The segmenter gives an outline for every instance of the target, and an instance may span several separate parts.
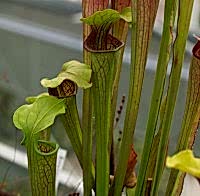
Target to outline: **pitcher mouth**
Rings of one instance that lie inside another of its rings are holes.
[[[104,46],[105,46],[104,49],[97,49],[95,42],[96,38],[96,36],[94,32],[91,32],[89,36],[88,36],[84,42],[84,47],[87,51],[97,53],[115,52],[117,51],[124,46],[124,42],[123,42],[119,40],[115,37],[110,34],[107,35],[105,40],[103,41],[105,41]]]
[[[59,147],[59,145],[58,144],[47,141],[42,140],[38,140],[34,145],[36,152],[41,155],[48,156],[52,155],[58,151]]]
[[[192,51],[194,56],[199,59],[200,59],[200,42],[198,39],[198,41],[194,47]]]
[[[73,81],[66,79],[60,84],[60,85],[54,88],[50,88],[49,86],[48,91],[49,95],[54,96],[58,98],[64,98],[76,95],[77,93],[77,86]]]

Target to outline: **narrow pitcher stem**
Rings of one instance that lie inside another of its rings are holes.
[[[92,81],[93,85],[92,90],[94,101],[94,107],[96,131],[96,195],[100,194],[104,190],[104,195],[108,195],[109,180],[110,168],[110,151],[112,138],[110,137],[113,130],[111,130],[112,116],[112,98],[113,86],[116,70],[117,61],[120,49],[124,44],[117,39],[110,35],[107,35],[105,43],[108,45],[102,48],[107,48],[104,50],[100,50],[95,46],[93,40],[95,35],[93,31],[85,41],[84,46],[87,51],[91,54],[91,66],[93,73],[92,77]]]

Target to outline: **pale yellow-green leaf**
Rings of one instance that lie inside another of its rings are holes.
[[[81,18],[81,22],[82,21],[89,25],[93,25],[97,27],[98,27],[108,22],[112,22],[111,23],[116,21],[120,19],[120,15],[118,11],[111,9],[106,9],[102,11],[98,11],[93,14],[90,16],[86,18]]]
[[[23,105],[16,110],[13,116],[13,121],[15,126],[19,129],[25,132],[26,135],[29,134],[33,135],[45,129],[53,124],[56,117],[57,116],[65,113],[65,100],[63,99],[58,99],[52,96],[45,96],[37,99],[36,100],[33,104],[29,104]]]
[[[41,84],[43,87],[50,88],[55,88],[61,84],[64,80],[70,80],[77,84],[77,86],[85,89],[91,87],[92,85],[90,81],[91,77],[92,70],[91,70],[90,66],[79,62],[80,61],[71,60],[73,61],[71,61],[64,63],[61,72],[55,78],[51,79],[45,78],[41,80]]]
[[[200,158],[195,158],[192,151],[190,150],[185,150],[178,153],[171,157],[167,157],[166,164],[167,167],[172,168],[179,169],[181,171],[186,172],[198,178],[200,178]]]
[[[32,96],[26,97],[25,101],[29,104],[31,104],[35,102],[38,98],[46,96],[48,96],[50,95],[46,92],[39,94],[35,96]]]
[[[124,8],[120,14],[120,18],[124,20],[129,23],[133,22],[132,21],[132,18],[131,7],[128,7]]]

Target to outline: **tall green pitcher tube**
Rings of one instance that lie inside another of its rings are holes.
[[[110,139],[112,132],[111,128],[112,118],[112,100],[113,84],[115,76],[116,71],[116,67],[120,50],[124,44],[116,38],[108,34],[105,35],[98,39],[103,40],[101,43],[96,44],[98,34],[94,31],[92,31],[84,43],[84,47],[91,55],[91,67],[93,72],[92,75],[92,81],[93,85],[92,87],[94,103],[95,122],[96,136],[96,195],[108,195],[109,180],[110,146]]]
[[[28,170],[30,178],[32,195],[35,196],[55,196],[55,184],[56,164],[57,152],[59,148],[57,144],[44,140],[40,140],[41,136],[41,132],[48,131],[49,127],[54,123],[55,117],[61,114],[65,114],[65,99],[60,100],[54,97],[45,95],[47,96],[43,96],[37,97],[35,101],[31,104],[27,104],[23,105],[16,110],[13,116],[13,121],[15,126],[19,129],[23,131],[24,137],[21,144],[25,146],[27,150],[28,164]]]
[[[28,169],[30,177],[32,190],[32,195],[37,196],[46,195],[51,196],[55,196],[55,184],[56,168],[56,164],[57,152],[59,147],[58,144],[53,143],[45,141],[40,140],[38,141],[33,143],[34,146],[30,148],[27,148],[28,160]]]

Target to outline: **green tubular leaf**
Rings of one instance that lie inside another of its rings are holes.
[[[164,96],[164,97],[161,104],[160,109],[159,115],[160,119],[160,123],[158,131],[155,136],[154,135],[153,142],[151,148],[150,155],[146,172],[145,182],[143,186],[143,191],[142,195],[149,195],[151,191],[151,185],[154,174],[155,166],[156,166],[156,162],[158,151],[158,147],[160,140],[162,129],[161,131],[163,116],[164,116],[164,112],[166,103],[166,96]]]
[[[63,115],[61,115],[61,118],[67,134],[69,138],[73,148],[82,167],[82,133],[79,120],[78,111],[76,105],[76,98],[75,96],[71,96],[71,97],[66,98],[66,113]]]
[[[92,86],[90,82],[92,70],[91,69],[88,65],[81,63],[77,61],[71,61],[64,64],[63,65],[61,72],[59,73],[57,77],[51,80],[45,79],[42,80],[41,83],[44,87],[48,87],[49,93],[52,95],[60,97],[67,97],[66,100],[66,114],[61,116],[63,123],[64,126],[71,143],[74,151],[78,159],[81,166],[82,168],[83,166],[82,149],[82,131],[80,126],[79,117],[77,110],[76,103],[76,98],[77,97],[73,96],[76,91],[76,87],[74,83],[79,87],[86,89]],[[90,163],[91,167],[88,173],[90,184],[92,187],[94,183],[94,168],[92,162]]]
[[[112,195],[117,196],[121,195],[121,192],[123,185],[127,164],[128,157],[130,152],[130,147],[133,141],[133,136],[135,128],[136,122],[139,106],[140,98],[142,87],[145,68],[147,57],[148,48],[150,40],[152,34],[153,26],[157,10],[158,4],[158,0],[152,1],[153,0],[143,1],[136,1],[132,0],[132,26],[133,24],[132,33],[132,59],[130,75],[129,94],[127,106],[126,116],[125,118],[123,134],[120,152],[119,155],[119,159],[117,167],[113,187],[114,185],[114,193],[111,188]],[[135,193],[139,196],[140,194]]]
[[[38,141],[44,131],[45,130],[54,123],[55,117],[60,114],[65,114],[65,100],[58,99],[54,97],[48,96],[43,96],[36,99],[33,104],[27,105],[22,106],[16,110],[13,116],[13,121],[16,127],[24,132],[24,138],[22,142],[27,148],[28,163],[28,167],[31,183],[32,195],[44,195],[55,196],[55,178],[56,164],[56,160],[58,145],[49,142],[43,141]]]
[[[200,57],[198,57],[194,55],[191,62],[189,76],[188,82],[188,86],[186,102],[185,110],[181,128],[181,133],[180,131],[176,152],[178,152],[185,149],[191,149],[193,145],[195,138],[198,125],[200,117]],[[170,174],[170,179],[172,179],[168,182],[167,191],[168,194],[172,192],[172,188],[176,193],[179,189],[179,188],[183,182],[183,178],[179,177],[181,172],[180,172],[176,170],[172,170]],[[194,46],[193,52],[198,51],[200,47],[199,42]],[[178,186],[174,186],[175,183]]]
[[[66,113],[63,115],[61,115],[61,119],[63,123],[65,129],[71,143],[74,151],[77,157],[82,168],[83,168],[83,158],[82,151],[83,153],[82,144],[82,131],[80,125],[79,117],[77,108],[76,103],[76,96],[66,97]],[[94,185],[94,167],[91,161],[91,166],[89,174],[88,174],[93,185]]]
[[[112,112],[111,129],[112,131],[113,130],[115,114],[117,102],[118,94],[118,88],[120,79],[121,71],[122,64],[124,51],[125,45],[124,45],[120,52],[118,56],[118,60],[116,66],[116,73],[113,86],[112,105]],[[128,23],[124,20],[118,20],[120,21],[115,22],[112,27],[112,36],[113,36],[125,43],[126,43],[127,36],[128,30]],[[113,0],[115,1],[111,1],[111,8],[117,10],[119,13],[120,11],[122,16],[123,15],[129,16],[129,14],[127,13],[130,13],[131,21],[132,19],[131,10],[129,6],[131,5],[131,0]],[[113,137],[113,133],[111,130],[111,163],[110,162],[111,165],[110,170],[111,174],[114,173],[116,165],[115,153],[113,153],[115,150],[115,146],[114,145],[115,141]],[[126,11],[130,9],[130,12],[128,12]]]
[[[52,79],[53,80],[43,79],[41,82],[42,85],[50,89],[54,89],[58,90],[58,95],[59,97],[61,95],[59,87],[63,85],[63,83],[67,81],[67,82],[71,81],[75,83],[80,87],[87,88],[91,87],[91,85],[90,80],[92,71],[90,67],[88,65],[81,63],[77,61],[71,61],[64,64],[61,71],[56,78]],[[62,117],[63,123],[74,150],[77,156],[81,166],[82,166],[82,131],[80,126],[79,117],[76,105],[76,97],[74,96],[67,96],[65,104],[66,109],[66,113]],[[53,91],[50,93],[55,96]],[[70,93],[65,92],[68,94]],[[66,94],[63,95],[64,97]]]
[[[178,89],[180,81],[182,65],[183,64],[183,60],[188,33],[190,21],[193,5],[193,0],[179,0],[179,10],[177,30],[177,36],[174,45],[173,58],[172,67],[170,75],[169,86],[168,86],[165,111],[162,123],[161,131],[162,129],[162,131],[159,145],[155,171],[153,180],[152,185],[151,195],[157,195],[160,182],[163,172],[163,168],[164,168],[167,149],[172,119],[175,106],[176,98],[178,93]]]
[[[103,51],[112,49],[113,51],[113,42],[110,40],[108,35],[112,25],[116,22],[123,18],[126,20],[130,20],[130,18],[128,16],[128,9],[123,12],[122,17],[121,17],[119,12],[115,10],[111,9],[104,9],[106,10],[96,12],[92,15],[86,18],[82,18],[81,20],[85,23],[89,25],[90,25],[92,30],[90,34],[87,38],[90,37],[90,40],[87,41],[87,44],[84,44],[84,47],[88,46],[88,44],[90,45],[90,49]]]
[[[108,9],[101,12],[98,12],[82,21],[88,24],[92,25],[92,31],[85,41],[84,43],[84,47],[90,54],[91,61],[91,65],[93,72],[93,76],[92,81],[93,83],[92,94],[94,98],[94,108],[96,128],[96,195],[108,195],[109,181],[109,166],[110,144],[110,138],[112,114],[112,100],[113,85],[115,74],[117,56],[120,49],[124,44],[109,34],[109,30],[113,22],[119,20],[119,14],[117,11]]]
[[[92,159],[92,151],[93,147],[92,144],[92,140],[93,134],[92,136],[93,122],[93,118],[92,113],[93,115],[92,108],[92,93],[91,89],[88,89],[86,90],[89,95],[87,105],[85,106],[91,106],[86,108],[89,110],[87,112],[87,116],[83,117],[82,126],[83,133],[82,134],[82,151],[83,173],[84,191],[84,195],[87,196],[93,195],[92,194],[92,189],[94,186],[94,179],[95,173],[93,164]],[[82,103],[84,104],[87,102],[85,101]],[[91,176],[91,172],[92,174],[92,179]],[[86,109],[84,110],[86,113]]]
[[[92,159],[92,138],[93,118],[93,108],[92,93],[91,89],[87,89],[83,91],[83,97],[82,120],[83,140],[83,178],[84,192],[84,196],[90,196],[92,193],[92,189],[94,185],[93,181],[90,176],[91,171]],[[82,3],[83,17],[86,17],[90,15],[94,12],[98,10],[103,10],[107,8],[110,1],[106,0],[101,0],[97,2],[96,0],[83,0]],[[83,24],[83,40],[88,37],[88,36],[90,32],[90,26],[86,24]],[[84,49],[84,62],[89,65],[91,64],[90,53],[88,52]]]
[[[111,103],[112,93],[112,87],[115,74],[114,70],[115,70],[116,63],[115,61],[118,55],[118,52],[111,52],[104,53],[91,53],[92,59],[92,68],[94,73],[93,76],[93,84],[94,84],[92,89],[94,100],[95,124],[96,122],[96,194],[101,195],[108,195],[109,175],[109,167],[110,161],[109,163],[110,149],[110,135],[111,117],[112,117],[111,113],[112,107]]]
[[[54,88],[60,85],[64,80],[68,80],[72,81],[77,84],[77,86],[85,89],[91,87],[92,85],[90,82],[91,74],[92,70],[91,72],[90,66],[87,65],[74,60],[72,61],[70,61],[64,64],[63,65],[61,72],[59,73],[57,77],[50,80],[46,78],[41,80],[41,85],[47,88]]]
[[[50,96],[44,96],[46,97],[41,97],[36,100],[33,104],[29,105],[24,105],[17,109],[14,114],[13,117],[13,121],[16,127],[19,129],[23,130],[25,134],[25,136],[28,134],[34,135],[50,126],[54,123],[54,120],[57,115],[65,113],[65,100],[58,99]]]
[[[89,89],[85,89],[83,92],[82,114],[82,128],[83,132],[82,137],[83,142],[82,146],[83,152],[82,150],[83,156],[83,180],[84,192],[84,196],[88,196],[92,195],[92,189],[94,186],[94,179],[95,173],[93,164],[92,159],[92,141],[93,137],[92,132],[93,134],[93,109],[92,92],[90,87]],[[90,61],[90,55],[84,48],[84,62],[87,64],[91,64]],[[87,32],[88,27],[84,24],[84,32]],[[91,178],[91,173],[93,174],[93,178]],[[86,15],[86,14],[87,13],[83,14]]]
[[[198,123],[200,116],[199,109],[200,111],[200,55],[199,58],[198,58],[194,56],[191,62],[189,75],[188,86],[186,102],[186,104],[183,121],[182,122],[182,126],[179,141],[177,147],[177,151],[183,150],[187,148],[192,148],[193,143],[195,138],[193,138],[196,132],[197,126],[198,128]]]
[[[142,155],[141,163],[138,176],[137,193],[140,196],[143,189],[145,181],[148,177],[147,170],[147,166],[149,163],[150,155],[153,141],[155,134],[157,124],[158,120],[159,113],[159,109],[160,111],[160,117],[163,118],[163,114],[164,112],[160,108],[163,94],[167,68],[169,60],[172,41],[173,41],[172,36],[172,31],[173,29],[176,12],[176,8],[177,0],[169,0],[165,2],[164,20],[162,38],[160,48],[159,56],[158,60],[156,73],[151,102],[150,108],[148,116],[145,139]]]
[[[185,150],[178,153],[171,157],[167,157],[166,161],[166,165],[167,167],[177,169],[183,172],[186,172],[198,178],[200,178],[200,160],[199,158],[195,158],[192,151],[190,150]]]
[[[55,196],[55,184],[56,168],[56,164],[57,152],[59,147],[58,145],[53,143],[40,140],[36,142],[31,142],[33,146],[29,146],[27,149],[28,161],[28,168],[31,181],[32,193],[32,195],[42,195]]]

